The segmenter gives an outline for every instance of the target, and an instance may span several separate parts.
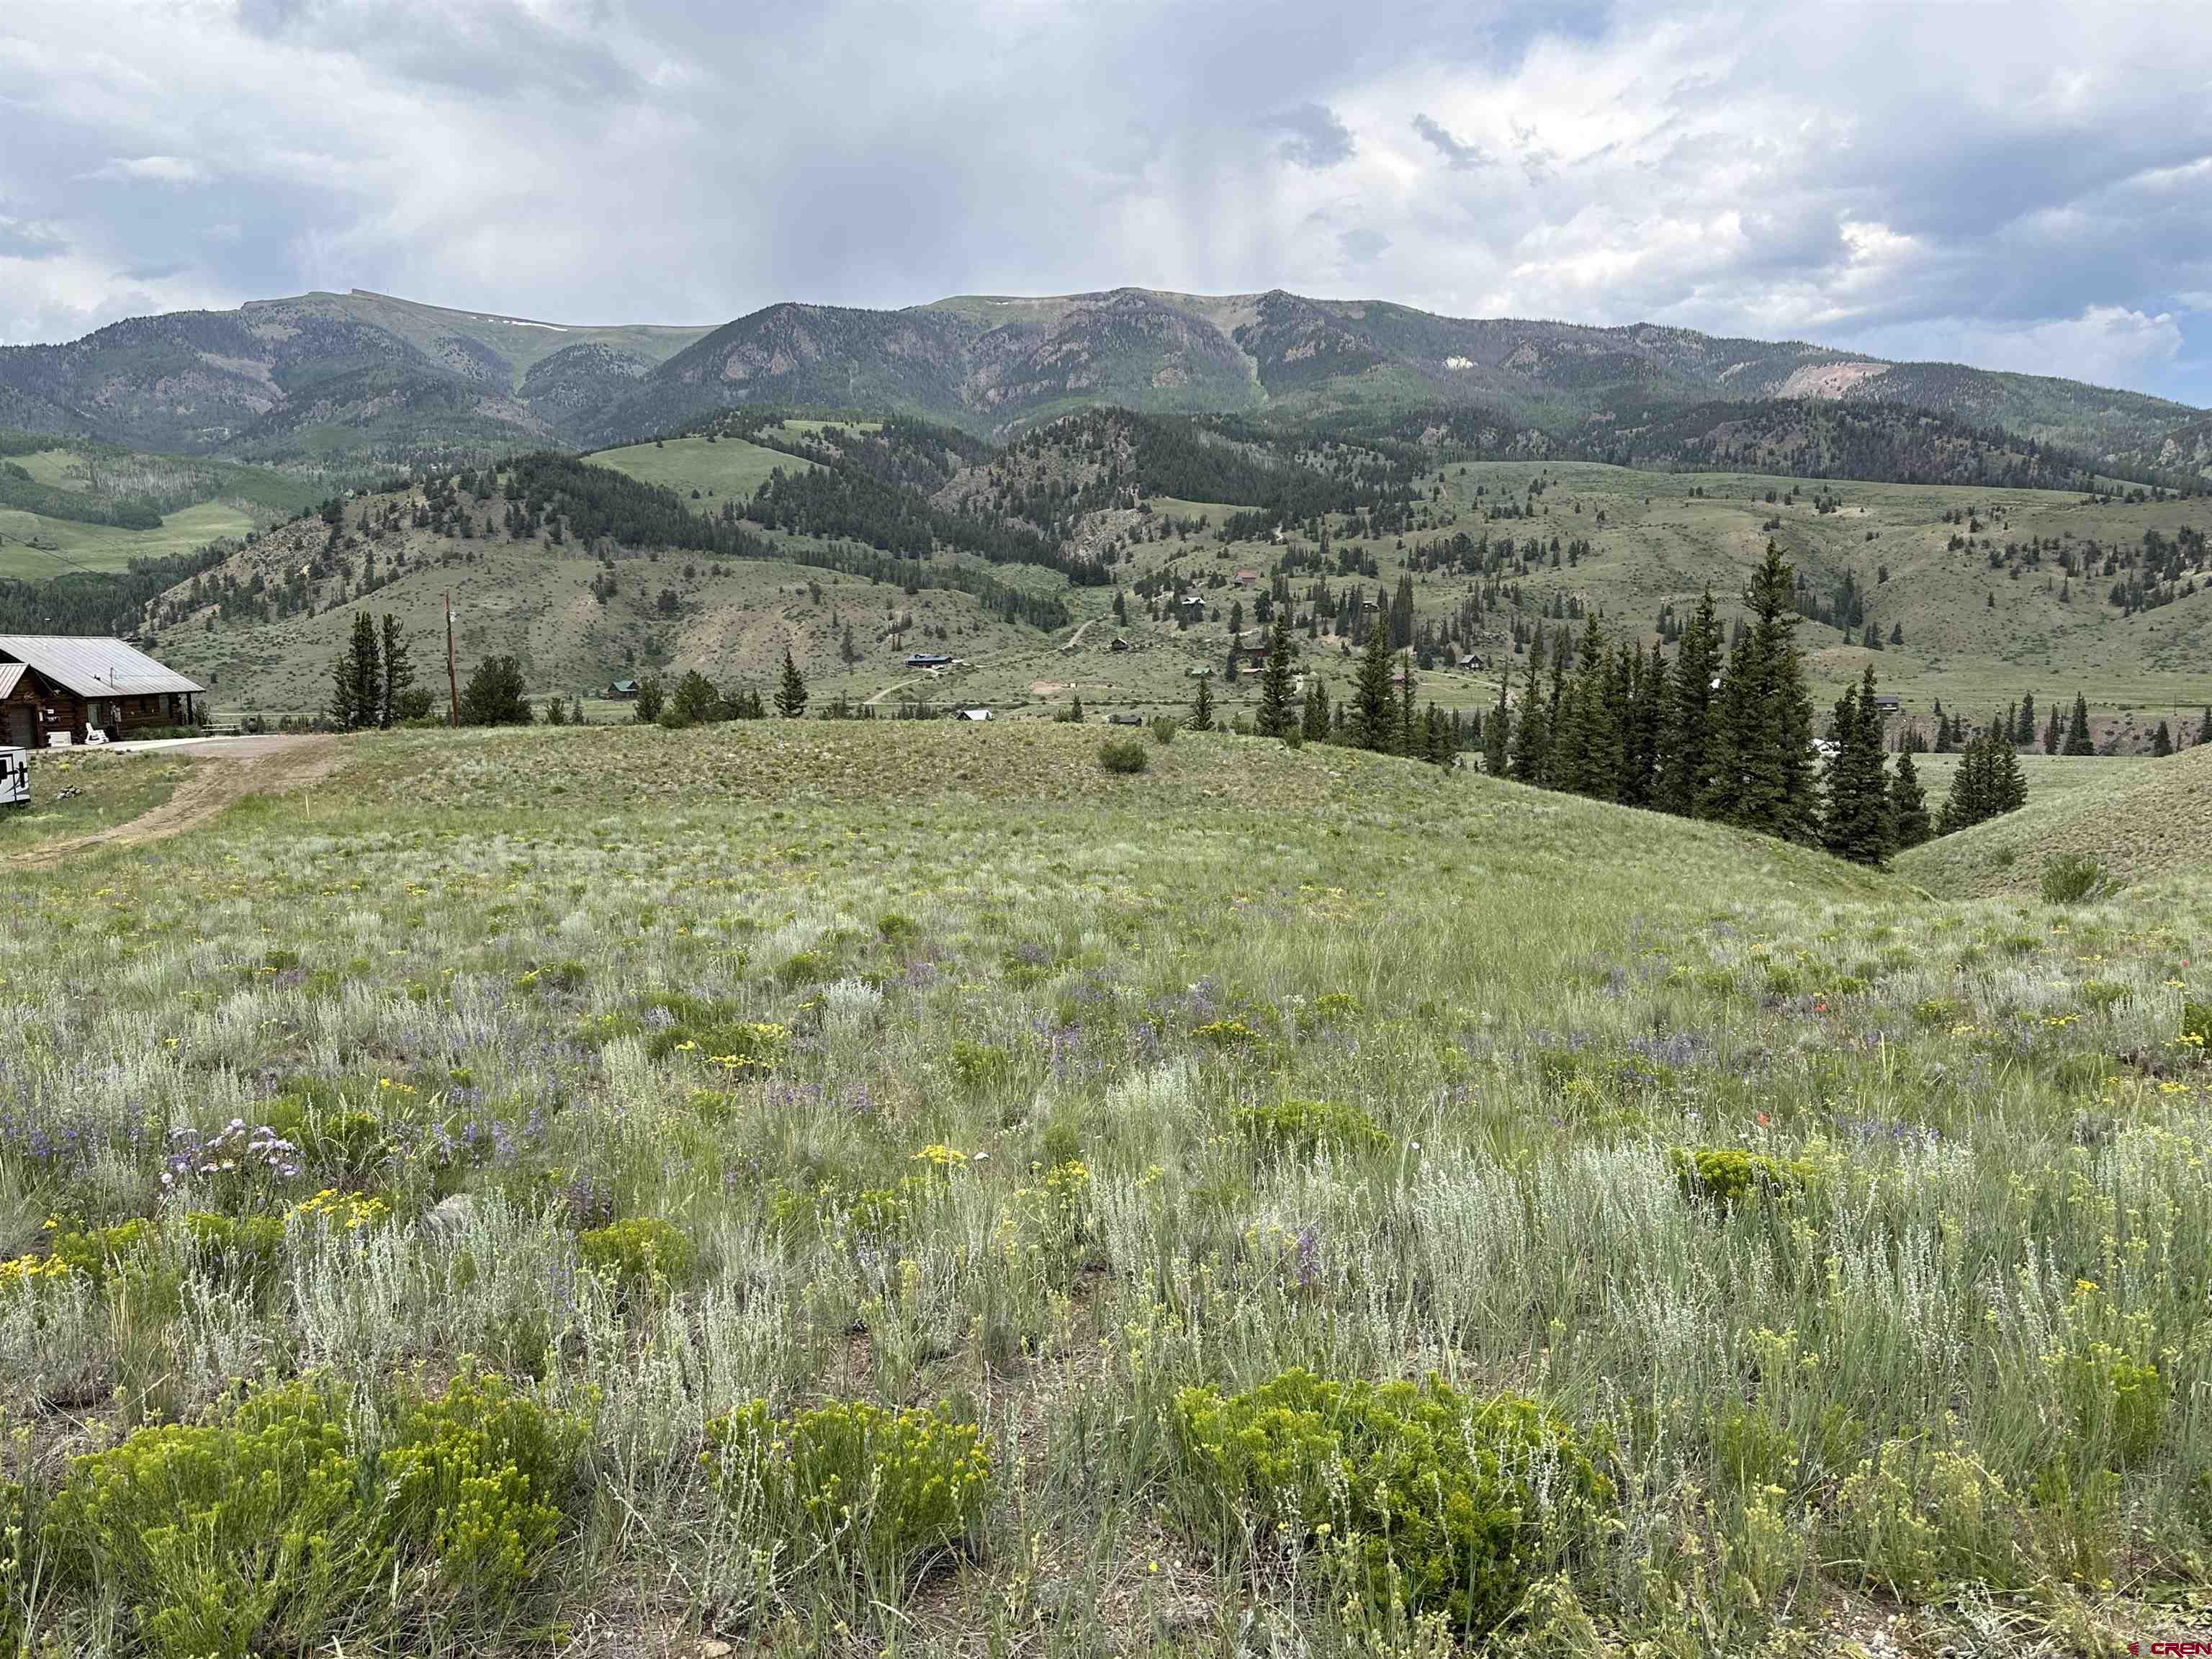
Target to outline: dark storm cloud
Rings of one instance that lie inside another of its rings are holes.
[[[1987,7],[1892,9],[1752,0],[1380,0],[1358,9],[1297,0],[1226,8],[1206,0],[950,0],[929,9],[834,0],[770,9],[683,0],[35,0],[0,10],[0,340],[72,334],[124,313],[356,284],[466,307],[582,321],[722,319],[785,298],[882,307],[962,292],[1070,292],[1131,283],[1224,293],[1273,288],[1395,300],[1451,313],[1662,321],[1722,332],[2026,365],[2212,401],[2212,41],[2187,0],[2094,9],[2061,0],[2017,0],[1993,32]]]
[[[1285,158],[1303,167],[1316,169],[1330,167],[1352,157],[1356,147],[1351,131],[1331,109],[1319,103],[1309,103],[1269,116],[1262,125],[1267,130],[1284,135],[1279,149]]]
[[[1411,120],[1413,131],[1440,153],[1454,169],[1474,169],[1493,165],[1495,159],[1479,145],[1462,142],[1448,129],[1425,112],[1416,112]]]

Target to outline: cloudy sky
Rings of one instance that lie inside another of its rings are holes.
[[[1929,4],[1433,0],[935,0],[928,5],[709,0],[5,0],[0,6],[0,343],[68,338],[125,315],[356,285],[448,305],[575,322],[720,321],[782,298],[891,307],[962,292],[1050,293],[1118,285],[1389,298],[1454,314],[1638,320],[2084,378],[2212,405],[2212,37],[2202,0]]]

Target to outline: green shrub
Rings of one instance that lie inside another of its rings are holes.
[[[1453,1623],[1480,1632],[1492,1628],[1560,1557],[1584,1541],[1613,1501],[1613,1486],[1578,1443],[1573,1429],[1533,1399],[1512,1395],[1469,1400],[1440,1381],[1342,1383],[1294,1369],[1246,1393],[1224,1397],[1210,1388],[1182,1389],[1175,1401],[1179,1495],[1193,1520],[1222,1543],[1285,1536],[1343,1550],[1373,1601],[1445,1613]]]
[[[690,1239],[677,1227],[659,1217],[636,1217],[577,1235],[578,1253],[586,1267],[628,1291],[656,1287],[675,1287],[688,1282],[696,1267],[696,1249]]]
[[[1141,741],[1133,738],[1109,738],[1102,743],[1098,750],[1098,763],[1109,774],[1130,775],[1146,772],[1149,765],[1149,757]]]
[[[342,1407],[318,1383],[302,1380],[257,1391],[218,1421],[143,1428],[111,1449],[77,1457],[46,1517],[46,1533],[58,1555],[78,1563],[131,1610],[148,1650],[176,1659],[240,1659],[255,1649],[305,1652],[317,1648],[331,1608],[374,1580],[380,1559],[362,1512],[362,1471],[348,1448]]]
[[[549,1410],[495,1375],[464,1374],[452,1381],[441,1396],[411,1401],[402,1408],[378,1468],[386,1495],[383,1520],[386,1538],[420,1563],[448,1594],[481,1607],[505,1602],[526,1583],[556,1540],[563,1515],[557,1501],[572,1482],[586,1432],[580,1419]]]
[[[63,1228],[56,1231],[51,1248],[52,1259],[59,1261],[97,1285],[105,1283],[111,1272],[144,1255],[152,1239],[143,1219],[134,1218],[104,1228]]]
[[[2184,1004],[2179,1026],[2179,1040],[2203,1053],[2212,1054],[2212,1005],[2186,1000]]]
[[[1667,1159],[1686,1197],[1711,1201],[1727,1211],[1760,1193],[1782,1201],[1806,1193],[1817,1177],[1819,1167],[1808,1160],[1786,1160],[1737,1148],[1669,1146]]]
[[[1848,1554],[1842,1564],[1857,1565],[1866,1580],[1909,1601],[1943,1600],[1960,1584],[1979,1583],[1998,1591],[2019,1587],[2035,1577],[2017,1504],[2002,1481],[1963,1450],[1916,1439],[1891,1439],[1842,1484],[1835,1499],[1835,1536]]]
[[[954,1079],[964,1089],[978,1092],[1003,1085],[1012,1074],[1012,1056],[1006,1049],[957,1038],[951,1045],[948,1061]]]
[[[1181,727],[1181,722],[1170,716],[1157,716],[1149,722],[1149,732],[1156,744],[1164,746],[1172,744]]]
[[[2071,905],[2093,896],[2104,884],[2105,872],[2099,860],[2087,854],[2059,853],[2050,855],[2045,859],[2039,880],[2041,896],[2047,903]]]
[[[244,1280],[262,1279],[273,1273],[282,1260],[286,1234],[283,1218],[273,1216],[234,1217],[206,1212],[189,1212],[184,1219],[187,1231],[203,1249],[218,1260],[229,1273]]]
[[[1246,1134],[1272,1145],[1310,1152],[1326,1146],[1353,1152],[1388,1148],[1394,1141],[1368,1110],[1355,1104],[1330,1101],[1288,1098],[1269,1104],[1239,1108],[1231,1115],[1234,1126]]]
[[[949,1407],[888,1410],[861,1402],[834,1402],[787,1419],[774,1419],[764,1402],[756,1401],[708,1425],[721,1485],[732,1499],[757,1501],[767,1527],[803,1553],[822,1553],[836,1568],[885,1577],[902,1576],[929,1553],[961,1547],[975,1538],[994,1492],[993,1462],[979,1427],[957,1420]]]

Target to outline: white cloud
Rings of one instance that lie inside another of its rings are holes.
[[[149,155],[114,158],[85,176],[88,179],[119,182],[149,182],[177,185],[204,182],[210,175],[200,163],[189,158],[164,155]]]
[[[1435,0],[1382,0],[1352,12],[1312,0],[1234,9],[1188,0],[1081,8],[1061,0],[953,0],[925,12],[831,0],[742,20],[713,0],[78,0],[16,9],[0,42],[0,219],[18,226],[0,304],[8,338],[109,313],[126,295],[212,302],[357,283],[451,304],[575,320],[719,319],[784,297],[884,306],[964,291],[1066,291],[1129,283],[1219,292],[1271,287],[1385,298],[1455,313],[1663,323],[2116,378],[2212,402],[2211,37],[2191,0],[2089,9],[2066,0],[2015,0],[2001,30],[1978,6],[1865,13],[1813,0],[1631,0],[1558,12],[1476,0],[1441,27]]]

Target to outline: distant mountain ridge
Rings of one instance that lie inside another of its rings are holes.
[[[525,447],[595,447],[671,430],[726,409],[754,406],[906,413],[997,438],[1074,410],[1110,404],[1152,413],[1234,413],[1288,421],[1468,407],[1587,450],[1613,434],[1667,425],[1677,410],[1771,403],[1922,410],[2088,458],[2130,476],[2193,483],[2212,477],[2207,412],[2143,394],[1951,364],[1893,362],[1808,343],[1729,338],[1649,324],[1604,328],[1540,320],[1451,319],[1385,301],[1316,300],[1283,292],[1208,297],[1126,287],[1067,297],[960,296],[892,311],[780,302],[716,327],[577,326],[438,307],[358,290],[252,302],[234,312],[181,313],[125,320],[68,344],[0,348],[0,425],[331,471],[436,461]]]

